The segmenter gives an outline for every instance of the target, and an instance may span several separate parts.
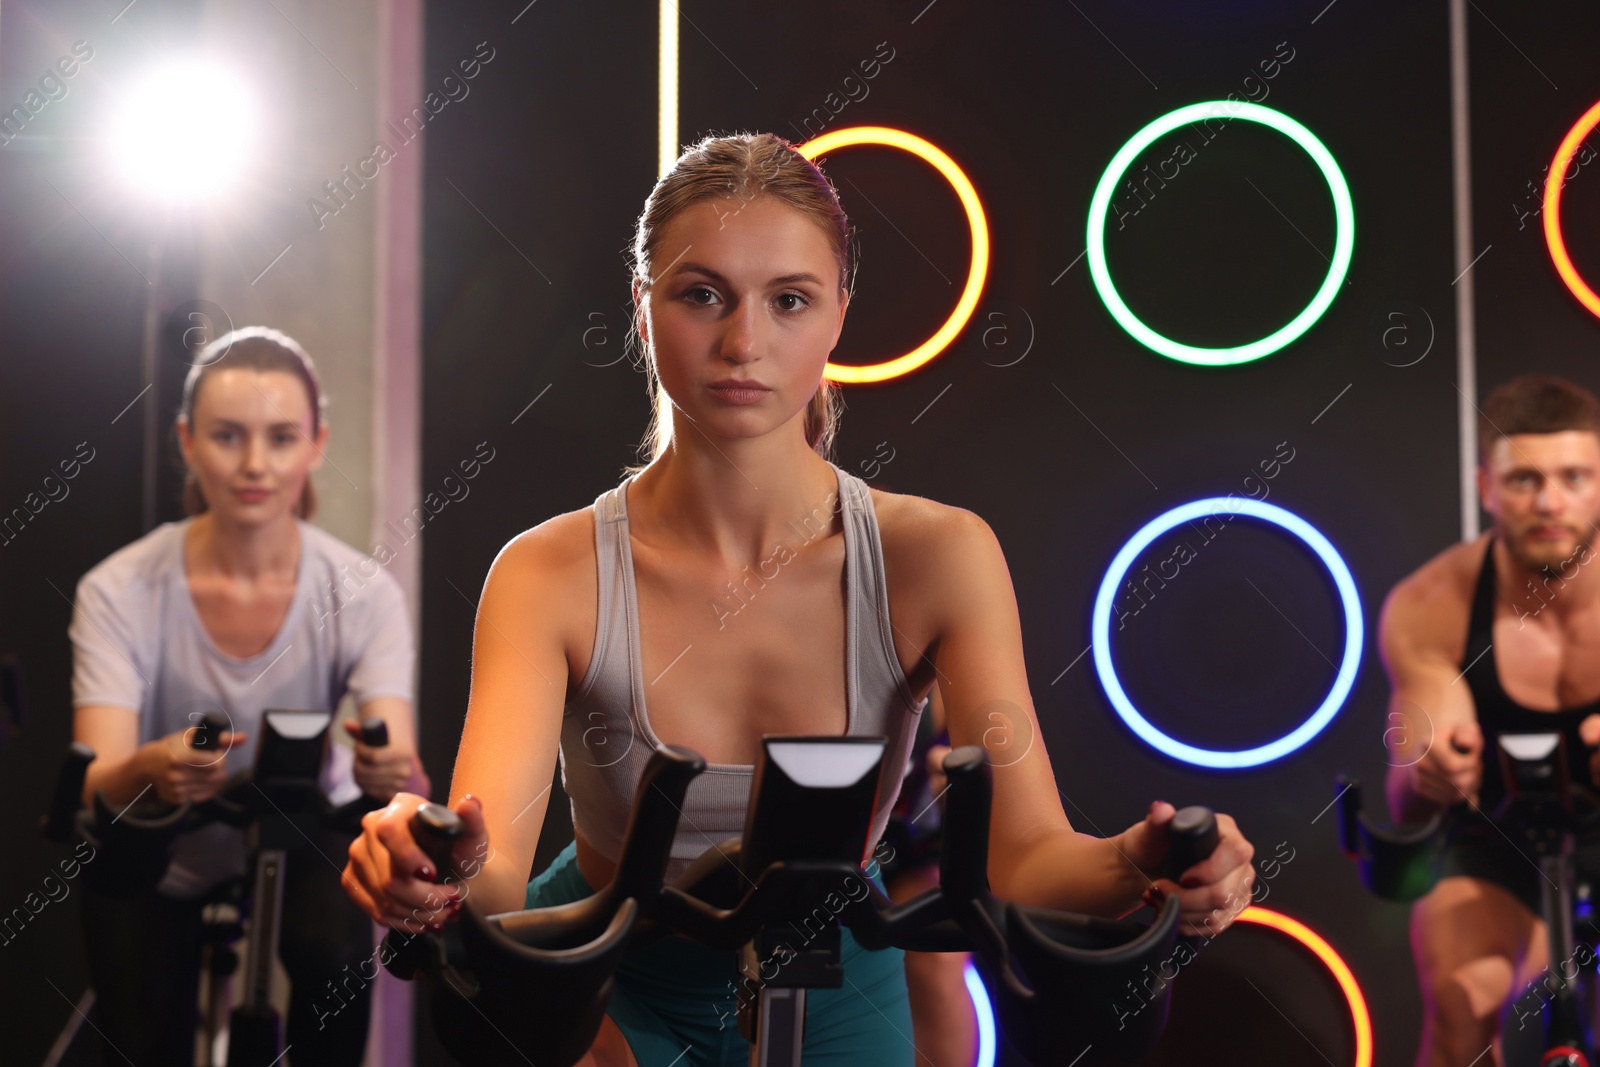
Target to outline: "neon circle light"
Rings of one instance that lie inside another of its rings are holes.
[[[1579,119],[1560,144],[1547,174],[1544,195],[1543,218],[1546,241],[1558,273],[1569,289],[1591,313],[1600,316],[1600,297],[1579,275],[1568,254],[1560,227],[1559,210],[1561,193],[1567,169],[1578,147],[1600,121],[1600,103],[1596,103]],[[1562,177],[1558,180],[1552,180],[1558,175]]]
[[[1327,967],[1341,988],[1347,1000],[1355,1030],[1355,1067],[1371,1067],[1373,1060],[1373,1043],[1371,1019],[1363,994],[1350,968],[1325,940],[1305,925],[1281,913],[1257,906],[1250,906],[1238,916],[1238,921],[1252,923],[1279,930],[1303,944]]]
[[[1339,554],[1319,531],[1302,519],[1281,507],[1250,499],[1231,497],[1205,498],[1174,508],[1150,521],[1133,536],[1115,556],[1101,582],[1094,606],[1091,626],[1094,661],[1102,686],[1118,714],[1137,735],[1164,754],[1200,766],[1228,769],[1250,767],[1281,758],[1308,742],[1331,721],[1348,695],[1356,676],[1363,644],[1362,609],[1353,578]],[[1338,590],[1345,621],[1345,647],[1333,686],[1317,710],[1294,730],[1272,742],[1249,749],[1233,751],[1200,748],[1176,740],[1152,725],[1130,701],[1116,674],[1110,650],[1110,625],[1113,601],[1122,579],[1138,555],[1163,533],[1189,521],[1224,512],[1251,516],[1278,526],[1301,539],[1326,566]]]
[[[1191,364],[1217,366],[1237,364],[1259,359],[1287,346],[1310,328],[1327,310],[1344,282],[1354,249],[1354,211],[1349,189],[1342,172],[1324,144],[1303,125],[1278,110],[1247,102],[1220,100],[1188,105],[1161,116],[1136,133],[1112,158],[1095,189],[1088,214],[1087,251],[1093,284],[1113,318],[1137,341],[1163,356]],[[1218,116],[1224,108],[1230,117],[1260,123],[1287,136],[1307,152],[1323,174],[1332,195],[1336,224],[1336,242],[1327,275],[1309,304],[1287,324],[1259,340],[1233,347],[1201,347],[1174,341],[1150,328],[1132,312],[1116,289],[1107,265],[1104,234],[1109,209],[1117,184],[1139,153],[1173,129]]]
[[[992,1005],[985,986],[975,967],[969,960],[964,967],[963,979],[973,1005],[978,1031],[978,1051],[973,1067],[996,1067],[996,1025]]]
[[[796,148],[806,158],[813,161],[830,150],[859,145],[876,145],[897,148],[910,153],[930,164],[947,180],[963,205],[969,226],[972,251],[967,281],[952,313],[932,336],[907,354],[868,366],[827,363],[823,376],[839,382],[868,383],[892,379],[918,369],[948,347],[970,319],[979,300],[988,271],[990,244],[986,215],[973,184],[952,158],[932,143],[911,133],[887,127],[866,126],[843,129],[820,135]]]

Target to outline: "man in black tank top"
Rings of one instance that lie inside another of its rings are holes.
[[[1499,735],[1559,731],[1566,736],[1570,782],[1591,783],[1589,746],[1581,736],[1579,726],[1588,716],[1600,714],[1600,697],[1580,705],[1540,711],[1519,704],[1505,692],[1492,648],[1498,574],[1495,566],[1494,535],[1489,534],[1470,611],[1463,671],[1486,747],[1478,803],[1481,810],[1493,811],[1506,795],[1500,767],[1493,745]],[[1530,865],[1519,864],[1501,877],[1501,884],[1517,889],[1531,911],[1537,913],[1540,901],[1536,860]],[[1524,629],[1530,616],[1542,608],[1538,602],[1532,610],[1517,602],[1535,595],[1526,589],[1511,605]],[[1585,544],[1565,570],[1570,577],[1574,567],[1590,556],[1590,548]],[[1500,838],[1486,823],[1478,824],[1486,832]],[[1552,586],[1561,580],[1559,571],[1551,581]]]
[[[1561,379],[1526,375],[1495,390],[1480,410],[1478,488],[1484,508],[1493,519],[1492,532],[1444,551],[1394,587],[1381,612],[1379,643],[1392,688],[1385,740],[1391,751],[1386,791],[1395,821],[1419,822],[1445,806],[1460,806],[1467,817],[1448,850],[1444,879],[1412,909],[1411,938],[1426,1007],[1418,1067],[1498,1063],[1498,1050],[1487,1058],[1508,1002],[1520,1024],[1537,1024],[1540,1000],[1529,988],[1549,964],[1540,907],[1538,863],[1474,810],[1491,812],[1504,795],[1495,744],[1501,733],[1561,731],[1567,739],[1572,781],[1591,785],[1596,779],[1595,745],[1600,745],[1600,567],[1589,567],[1600,548],[1600,404],[1590,392]],[[1600,885],[1600,857],[1581,849],[1576,864],[1578,879]]]

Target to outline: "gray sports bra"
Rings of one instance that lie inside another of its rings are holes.
[[[574,699],[565,708],[560,744],[561,781],[570,799],[573,827],[614,864],[618,859],[633,797],[650,753],[661,744],[646,716],[640,649],[638,607],[623,483],[601,494],[594,502],[599,595],[595,642],[589,668]],[[860,479],[834,465],[839,487],[829,506],[844,511],[848,736],[879,735],[888,739],[869,844],[875,846],[888,823],[925,701],[914,702],[894,649],[880,537],[868,486]],[[704,850],[743,831],[753,769],[752,765],[710,763],[688,790],[666,877],[673,882]]]

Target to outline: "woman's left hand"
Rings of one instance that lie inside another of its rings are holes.
[[[1177,811],[1170,803],[1153,801],[1145,819],[1124,831],[1119,838],[1120,851],[1150,881],[1143,902],[1159,910],[1168,894],[1177,893],[1181,904],[1180,930],[1183,934],[1212,936],[1227,928],[1251,902],[1255,871],[1252,865],[1254,846],[1241,834],[1232,816],[1217,812],[1218,844],[1212,855],[1181,873],[1178,883],[1162,875],[1168,848],[1169,826]]]
[[[343,725],[355,742],[353,775],[357,784],[365,794],[379,800],[388,801],[401,791],[414,792],[427,797],[431,791],[431,784],[418,759],[411,751],[394,746],[372,747],[361,743],[361,724],[353,719],[345,719]]]

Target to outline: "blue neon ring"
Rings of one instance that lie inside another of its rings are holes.
[[[978,1029],[978,1052],[974,1067],[994,1067],[996,1062],[997,1044],[996,1022],[992,1005],[986,988],[974,964],[969,960],[965,965],[963,977],[973,1006]]]
[[[1103,687],[1115,710],[1135,733],[1158,750],[1174,758],[1200,766],[1229,769],[1255,766],[1286,756],[1315,737],[1334,717],[1352,689],[1362,652],[1363,630],[1361,603],[1351,573],[1331,543],[1309,523],[1285,509],[1259,501],[1233,497],[1211,497],[1184,504],[1157,517],[1140,529],[1114,557],[1101,583],[1092,615],[1092,644],[1095,665]],[[1113,600],[1125,574],[1139,554],[1162,534],[1188,521],[1225,512],[1243,514],[1274,524],[1300,538],[1321,559],[1335,581],[1344,613],[1346,633],[1344,651],[1333,686],[1317,710],[1287,736],[1251,749],[1232,751],[1200,748],[1177,741],[1152,725],[1135,707],[1121,685],[1113,665],[1110,646],[1110,628]]]

